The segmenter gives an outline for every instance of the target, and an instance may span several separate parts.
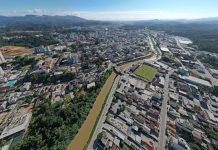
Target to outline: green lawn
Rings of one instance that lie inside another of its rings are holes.
[[[136,75],[141,77],[145,79],[145,80],[152,81],[154,78],[157,72],[157,70],[156,69],[151,67],[147,65],[142,64],[139,68],[136,69],[135,73]]]
[[[123,146],[122,148],[121,146],[121,150],[130,150],[129,146],[124,143]]]

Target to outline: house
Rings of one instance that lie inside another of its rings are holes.
[[[192,137],[192,132],[194,128],[193,127],[189,122],[188,120],[181,119],[177,119],[176,122],[176,129],[177,133],[180,133],[181,134],[188,139],[191,139]]]
[[[145,139],[141,139],[141,143],[143,147],[149,150],[153,150],[154,148],[154,146],[152,142]]]
[[[0,65],[0,76],[3,76],[4,75],[4,71]]]
[[[187,71],[189,70],[184,67],[179,67],[178,69],[178,73],[183,76],[186,75],[184,76],[188,75],[189,72]]]
[[[0,112],[4,111],[4,109],[5,109],[7,105],[7,101],[0,101]]]
[[[162,103],[163,98],[161,94],[156,93],[156,94],[153,95],[151,99],[153,101],[160,103]]]
[[[62,91],[58,90],[51,93],[51,103],[54,103],[58,101],[61,101],[61,97],[59,96],[61,96],[61,92]]]
[[[22,87],[19,89],[22,91],[28,91],[29,90],[31,86],[31,82],[27,82],[25,83],[24,83]]]
[[[210,67],[209,71],[210,73],[213,77],[218,79],[218,70],[214,69],[211,69]]]
[[[90,89],[96,86],[95,82],[90,82],[92,83],[87,84],[87,89]]]
[[[1,51],[0,52],[0,64],[2,64],[6,62],[6,61]]]
[[[10,105],[16,103],[16,102],[21,94],[21,92],[14,92],[16,93],[11,93],[8,98],[8,104]]]

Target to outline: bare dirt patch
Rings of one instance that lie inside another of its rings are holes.
[[[2,52],[4,56],[16,56],[27,55],[32,53],[32,49],[24,47],[16,46],[2,46],[4,47],[0,47],[0,51]]]

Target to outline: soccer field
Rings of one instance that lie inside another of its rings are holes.
[[[136,69],[135,73],[136,75],[141,77],[145,79],[145,80],[152,81],[154,78],[157,72],[157,70],[156,69],[151,67],[147,65],[142,64],[139,68]]]

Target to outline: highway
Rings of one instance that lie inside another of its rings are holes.
[[[102,131],[102,126],[104,122],[106,119],[106,115],[109,110],[111,104],[113,99],[113,94],[114,96],[119,80],[120,80],[120,76],[117,76],[111,89],[107,99],[105,103],[105,105],[99,119],[96,127],[94,132],[88,145],[87,150],[90,150],[97,149],[97,145],[95,144],[98,144],[94,141],[97,139],[97,135]]]
[[[154,56],[150,58],[148,58],[148,60],[155,61],[161,59],[161,54],[162,56],[161,52],[155,49],[154,44],[152,41],[151,37],[149,36],[148,35],[149,41],[149,43],[151,48],[154,53]]]
[[[164,91],[163,100],[161,112],[160,117],[160,130],[158,144],[158,150],[163,150],[165,145],[165,135],[166,129],[167,113],[167,105],[169,97],[168,98],[169,92],[169,77],[174,71],[175,70],[171,70],[166,76],[165,78]]]

